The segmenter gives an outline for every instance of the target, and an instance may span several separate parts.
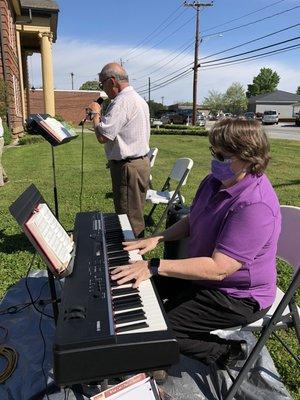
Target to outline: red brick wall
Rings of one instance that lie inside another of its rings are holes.
[[[93,101],[97,99],[100,95],[100,93],[95,91],[63,91],[55,90],[55,105],[56,115],[61,115],[65,120],[78,124],[85,116],[85,108]],[[43,90],[36,90],[34,91],[30,91],[30,113],[33,114],[40,113],[44,113]]]
[[[3,58],[1,65],[1,74],[5,79],[8,101],[8,109],[9,125],[15,138],[22,134],[23,129],[22,107],[21,103],[20,80],[18,63],[17,52],[15,28],[15,18],[9,1],[5,0],[1,0],[0,5],[2,36],[3,41],[1,44],[2,50],[1,54]],[[5,63],[5,69],[6,75],[4,72],[4,65]]]

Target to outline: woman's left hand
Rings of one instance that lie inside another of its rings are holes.
[[[148,267],[148,261],[142,260],[143,261],[138,261],[132,264],[120,266],[116,268],[111,272],[111,276],[112,280],[116,280],[118,285],[124,284],[132,280],[136,280],[135,281],[132,288],[137,288],[141,282],[148,279],[152,276]]]

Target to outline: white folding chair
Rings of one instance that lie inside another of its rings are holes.
[[[151,148],[148,153],[149,161],[150,159],[150,168],[152,168],[154,166],[155,162],[158,152],[158,148]],[[150,177],[149,188],[152,189],[153,189],[152,182],[152,176],[150,173]]]
[[[278,288],[275,301],[271,308],[263,318],[255,322],[243,327],[236,327],[229,330],[236,331],[259,331],[261,332],[256,344],[248,356],[244,364],[236,378],[226,394],[225,400],[232,400],[253,365],[257,359],[268,338],[273,334],[300,366],[300,359],[289,348],[275,332],[276,330],[294,328],[300,345],[300,310],[296,303],[294,296],[300,284],[300,208],[291,206],[281,206],[282,222],[282,228],[278,244],[277,253],[277,257],[285,261],[293,267],[294,273],[289,286],[285,293]],[[210,333],[218,334],[219,330]]]
[[[184,198],[180,192],[181,187],[185,185],[187,181],[188,176],[193,166],[193,160],[189,158],[179,158],[175,163],[166,181],[162,187],[160,191],[158,191],[151,189],[148,190],[146,196],[146,200],[152,203],[153,206],[146,220],[148,222],[150,221],[154,211],[158,204],[165,204],[166,207],[160,219],[155,228],[153,233],[157,232],[159,228],[167,214],[168,211],[172,204],[177,203],[184,203]],[[172,181],[178,182],[174,190],[170,191]]]

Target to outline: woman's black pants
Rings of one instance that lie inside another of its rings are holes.
[[[230,328],[235,326],[246,325],[259,319],[270,309],[260,310],[257,302],[251,298],[240,299],[229,296],[216,289],[210,289],[200,286],[192,281],[156,276],[155,279],[155,284],[161,299],[169,299],[163,303],[168,316],[169,321],[180,346],[180,352],[187,356],[208,364],[214,363],[221,356],[229,351],[230,341],[220,338],[216,335],[209,333],[214,330]]]

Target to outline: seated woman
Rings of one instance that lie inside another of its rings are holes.
[[[139,249],[141,255],[155,248],[159,243],[189,237],[188,258],[176,260],[161,260],[157,259],[139,261],[129,266],[120,266],[113,271],[112,277],[119,285],[134,279],[134,287],[154,275],[159,294],[162,299],[168,299],[164,303],[169,320],[177,338],[182,353],[208,364],[218,361],[223,364],[232,365],[237,361],[246,357],[247,348],[245,341],[228,341],[211,334],[213,330],[248,324],[262,317],[274,302],[276,291],[276,250],[281,224],[280,206],[276,195],[268,178],[264,173],[269,160],[269,146],[267,138],[257,121],[225,119],[214,125],[209,135],[210,148],[212,156],[211,173],[201,183],[195,197],[189,215],[160,234],[145,239],[124,243],[124,248],[128,250]]]

